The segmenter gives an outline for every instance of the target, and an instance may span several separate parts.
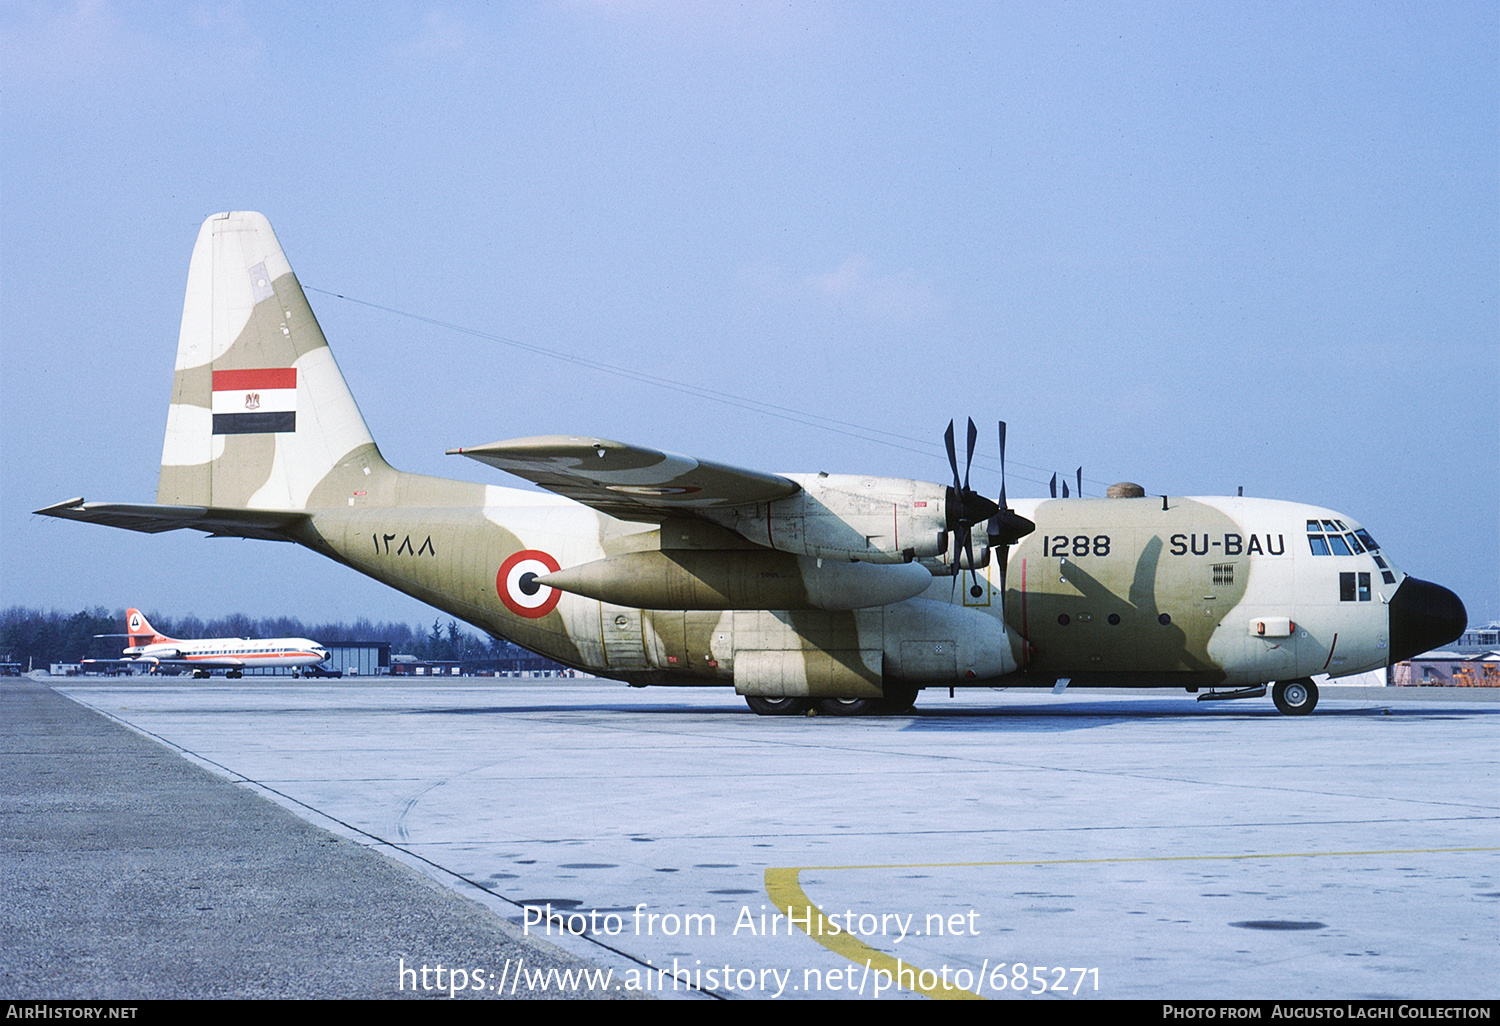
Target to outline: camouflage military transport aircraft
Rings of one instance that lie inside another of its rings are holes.
[[[760,473],[598,438],[557,436],[521,439],[450,450],[535,483],[555,495],[395,471],[381,456],[269,223],[257,213],[223,213],[207,219],[198,237],[189,273],[156,505],[66,501],[37,512],[149,533],[190,527],[214,535],[297,542],[479,627],[568,665],[638,685],[730,685],[763,715],[819,709],[836,715],[905,710],[923,688],[1002,685],[1175,687],[1220,699],[1272,695],[1282,713],[1307,714],[1318,700],[1313,675],[1343,676],[1384,666],[1453,639],[1466,627],[1465,608],[1449,590],[1402,574],[1358,522],[1333,510],[1266,499],[1145,496],[1136,486],[1116,486],[1113,498],[1046,500],[991,501],[961,483],[950,426],[952,485],[854,475]]]

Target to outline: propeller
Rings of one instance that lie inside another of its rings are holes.
[[[1000,588],[1003,602],[1009,547],[1035,530],[1035,524],[1010,508],[1007,499],[1005,474],[1006,424],[999,421],[998,432],[1001,479],[998,504],[970,488],[969,479],[978,431],[971,417],[968,421],[965,468],[962,478],[959,473],[955,439],[955,422],[950,422],[944,437],[953,479],[946,501],[947,529],[956,533],[955,551],[963,554],[968,564],[973,588],[979,590],[973,555],[972,528],[982,522],[987,522],[987,538],[990,548],[999,551]],[[955,587],[962,570],[955,566]],[[1052,480],[1054,498],[1056,491],[1056,474]]]
[[[973,586],[977,587],[977,575],[973,566],[972,527],[987,521],[1000,510],[993,501],[969,488],[969,477],[978,431],[971,417],[968,421],[966,462],[962,480],[959,475],[955,444],[955,426],[952,420],[945,433],[945,443],[953,478],[945,503],[948,530],[956,533],[955,551],[964,553],[974,580]],[[955,585],[962,571],[955,566]]]
[[[1006,579],[1010,546],[1034,531],[1036,526],[1032,521],[1016,513],[1009,507],[1006,495],[1005,472],[1006,424],[1002,420],[999,424],[999,443],[1001,482],[998,507],[988,524],[987,534],[991,550],[996,554],[999,576],[1002,621],[1007,620],[1005,607]],[[1054,474],[1053,485],[1054,498],[1056,479]]]
[[[992,548],[1002,548],[1002,556],[1000,566],[1003,578],[1006,550],[1010,546],[1035,530],[1035,523],[1016,513],[1009,507],[1006,495],[1005,472],[1006,426],[1002,420],[999,424],[999,442],[1001,477],[999,502],[989,522],[987,532]]]

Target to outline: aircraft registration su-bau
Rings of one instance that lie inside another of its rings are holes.
[[[156,505],[65,501],[38,513],[151,533],[178,529],[302,544],[487,631],[575,668],[638,685],[733,686],[758,714],[904,712],[923,688],[1074,685],[1183,688],[1204,698],[1272,697],[1283,714],[1307,714],[1319,698],[1313,675],[1347,676],[1400,661],[1456,638],[1467,627],[1464,606],[1451,591],[1400,572],[1358,521],[1326,508],[1268,499],[1145,496],[1138,486],[1115,486],[1112,497],[1006,501],[1003,482],[998,505],[960,480],[951,424],[947,438],[953,484],[852,475],[762,473],[591,437],[533,437],[449,450],[535,483],[555,495],[396,471],[383,460],[268,221],[257,212],[217,213],[202,225],[191,260]]]

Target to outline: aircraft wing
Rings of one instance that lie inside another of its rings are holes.
[[[80,497],[34,511],[39,514],[150,533],[189,528],[206,532],[210,535],[288,541],[287,531],[308,519],[308,514],[302,512],[152,504],[90,503]]]
[[[448,454],[463,455],[518,476],[616,518],[640,521],[655,521],[666,517],[690,515],[702,510],[749,505],[788,497],[800,491],[800,485],[784,477],[666,453],[607,439],[572,436],[544,436],[498,442],[474,447],[448,450]]]

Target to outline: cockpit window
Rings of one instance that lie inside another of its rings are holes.
[[[1376,552],[1378,547],[1368,533],[1362,529],[1351,531],[1341,520],[1310,520],[1306,521],[1310,549],[1313,555],[1326,555],[1345,556]]]

